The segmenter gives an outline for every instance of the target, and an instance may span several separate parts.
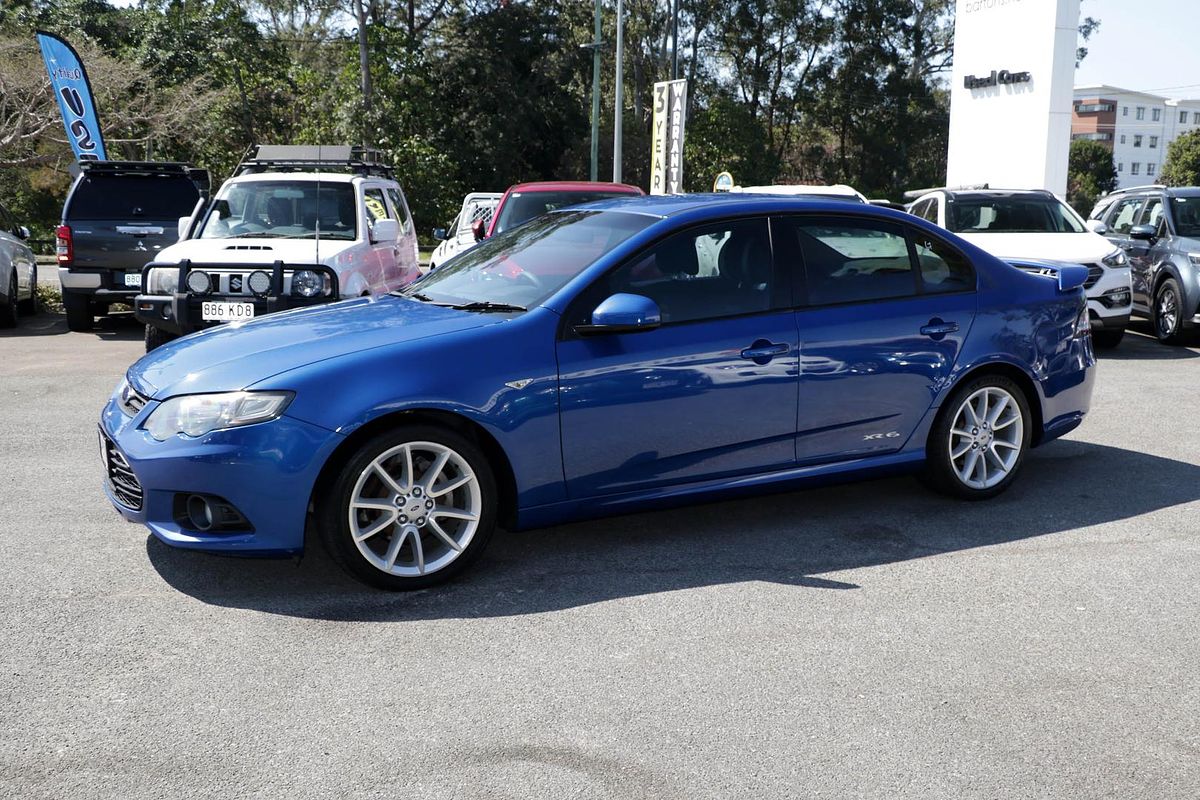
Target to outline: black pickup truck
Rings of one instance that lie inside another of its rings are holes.
[[[210,189],[208,172],[183,163],[107,161],[82,162],[64,205],[61,225],[57,229],[57,258],[68,327],[73,331],[90,331],[96,316],[106,315],[112,303],[131,303],[140,290],[142,269],[162,249],[178,241],[179,218],[190,216]]]

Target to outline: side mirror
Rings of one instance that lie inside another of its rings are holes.
[[[591,324],[577,325],[573,330],[582,335],[593,335],[609,333],[626,333],[652,330],[661,326],[661,312],[657,304],[650,298],[640,295],[624,293],[619,293],[611,296],[598,305],[591,315]]]
[[[191,224],[191,216],[182,216],[178,218],[177,225],[177,238],[181,241],[186,238]]]
[[[1086,221],[1085,225],[1088,230],[1099,235],[1104,235],[1108,233],[1108,227],[1104,222],[1098,219],[1090,219]]]
[[[432,232],[433,237],[438,240],[443,241],[449,239],[446,228],[435,228]]]
[[[23,225],[18,226],[16,233],[20,239],[25,240],[29,239],[31,235],[29,228]]]
[[[1081,265],[1069,264],[1071,265],[1063,265],[1058,268],[1058,275],[1059,291],[1062,293],[1068,293],[1083,286],[1089,277],[1089,272],[1088,268]]]
[[[1129,230],[1129,237],[1132,239],[1150,241],[1156,238],[1156,227],[1151,225],[1136,225]]]
[[[371,226],[371,241],[374,243],[381,243],[394,242],[399,238],[400,230],[398,221],[391,219],[380,219]]]
[[[471,228],[474,238],[476,242],[482,241],[486,236],[486,227],[483,220],[479,219],[472,223]]]

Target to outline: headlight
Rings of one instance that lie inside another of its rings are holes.
[[[1193,266],[1200,266],[1200,253],[1188,253],[1189,260]]]
[[[146,289],[146,294],[174,294],[178,289],[178,267],[156,267],[149,270]]]
[[[177,434],[198,437],[213,431],[269,421],[281,415],[294,395],[290,392],[265,392],[237,392],[180,396],[165,401],[154,410],[144,424],[145,429],[155,440],[164,441]]]
[[[314,297],[323,290],[323,281],[321,277],[317,272],[310,270],[298,270],[293,274],[291,287],[292,293],[304,297]]]
[[[1128,266],[1128,260],[1125,253],[1119,249],[1115,249],[1102,259],[1103,264],[1109,267],[1119,268]]]

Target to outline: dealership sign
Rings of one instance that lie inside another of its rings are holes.
[[[77,160],[106,160],[106,154],[87,74],[77,53],[66,41],[54,34],[38,31],[36,35],[50,79],[52,89],[59,105],[67,135]]]
[[[652,158],[650,194],[675,194],[683,192],[683,151],[686,110],[687,80],[656,82],[653,88]]]
[[[989,87],[1000,85],[1010,85],[1031,82],[1031,74],[1027,72],[1011,72],[1007,70],[992,70],[990,76],[981,78],[974,75],[965,76],[963,84],[965,88],[970,89]]]

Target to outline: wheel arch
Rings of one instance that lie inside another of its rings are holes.
[[[438,409],[415,408],[401,410],[382,415],[358,427],[339,444],[326,460],[314,484],[309,500],[309,511],[315,509],[318,498],[332,486],[342,468],[356,450],[364,443],[380,433],[405,425],[425,424],[448,429],[471,438],[483,451],[493,469],[499,495],[498,522],[503,527],[511,527],[517,519],[517,494],[515,476],[509,458],[495,437],[477,422],[459,413]]]
[[[943,397],[947,398],[967,382],[985,375],[996,375],[1008,378],[1018,385],[1024,395],[1032,417],[1031,424],[1033,439],[1031,446],[1035,447],[1040,444],[1044,434],[1044,421],[1041,395],[1033,378],[1021,366],[1005,361],[994,361],[978,364],[967,369],[947,388]],[[946,413],[950,413],[950,407],[948,403],[943,402],[938,411],[934,424]]]

